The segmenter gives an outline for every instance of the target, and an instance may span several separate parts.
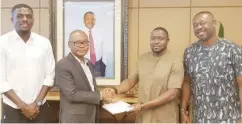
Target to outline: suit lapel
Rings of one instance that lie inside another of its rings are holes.
[[[91,87],[89,82],[83,69],[80,64],[74,57],[71,53],[69,53],[68,58],[74,66],[78,71],[83,78],[85,83],[86,83],[90,91],[91,91]]]

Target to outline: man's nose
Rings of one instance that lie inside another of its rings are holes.
[[[27,17],[25,16],[23,16],[22,19],[23,21],[27,21]]]

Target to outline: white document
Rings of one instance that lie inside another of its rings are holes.
[[[103,105],[102,107],[114,115],[115,114],[123,113],[124,112],[128,112],[132,110],[133,108],[131,105],[123,101],[119,101],[117,102],[111,103]]]

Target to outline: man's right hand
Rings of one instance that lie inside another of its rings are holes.
[[[34,106],[35,103],[30,104],[28,105],[24,103],[24,104],[21,105],[20,110],[23,112],[21,113],[25,115],[23,116],[25,116],[31,120],[35,119],[38,115],[39,113],[38,107],[35,105]]]
[[[191,123],[191,122],[188,115],[186,114],[182,114],[181,117],[181,123]]]
[[[106,88],[101,91],[101,92],[103,100],[110,102],[111,102],[112,98],[114,98],[115,95],[117,95],[114,89],[112,88]]]

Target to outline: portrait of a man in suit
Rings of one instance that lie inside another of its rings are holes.
[[[83,18],[84,18],[85,31],[88,36],[88,39],[90,43],[89,46],[90,47],[88,52],[86,56],[92,63],[94,66],[94,70],[95,76],[99,77],[103,77],[105,76],[106,64],[105,55],[103,51],[103,40],[100,35],[98,37],[99,33],[97,28],[95,28],[95,23],[96,19],[95,18],[95,14],[91,11],[89,11],[85,13]]]
[[[120,54],[115,52],[116,51],[115,44],[120,44],[115,42],[115,20],[114,5],[113,7],[114,1],[107,1],[102,0],[98,1],[85,1],[65,2],[64,5],[64,19],[64,31],[65,37],[64,35],[65,40],[64,44],[64,54],[66,57],[69,53],[68,40],[68,35],[74,30],[79,29],[84,31],[87,35],[89,43],[89,49],[85,56],[94,66],[94,74],[97,78],[101,80],[107,78],[111,79],[115,78],[115,58],[116,54],[118,55]]]

